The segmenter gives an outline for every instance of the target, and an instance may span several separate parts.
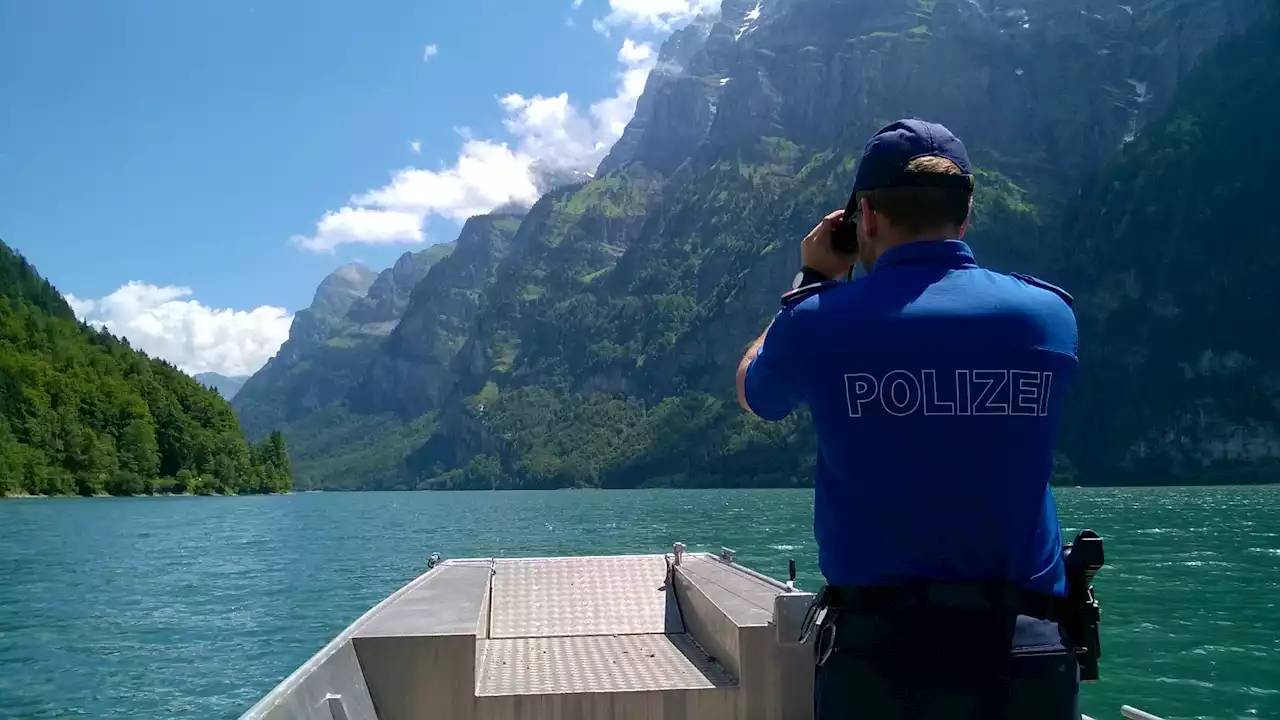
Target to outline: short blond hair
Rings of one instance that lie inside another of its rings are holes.
[[[884,216],[893,224],[909,234],[920,234],[928,230],[951,226],[958,227],[964,223],[969,214],[972,192],[957,188],[937,187],[901,186],[872,189],[858,193],[858,200],[866,198],[873,210]],[[963,175],[962,169],[951,160],[940,156],[923,156],[910,161],[905,170],[910,173],[949,175]]]

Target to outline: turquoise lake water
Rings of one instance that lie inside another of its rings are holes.
[[[301,494],[281,497],[30,500],[0,501],[0,718],[234,719],[366,609],[421,572],[431,551],[447,557],[662,552],[679,539],[695,551],[734,547],[741,562],[768,574],[785,578],[788,557],[796,558],[802,588],[819,587],[811,528],[812,492],[791,490]],[[1065,534],[1090,526],[1106,538],[1108,563],[1096,582],[1103,607],[1102,680],[1084,689],[1084,710],[1098,719],[1117,718],[1120,704],[1132,704],[1169,719],[1280,718],[1280,486],[1249,488],[1065,489],[1057,494]]]

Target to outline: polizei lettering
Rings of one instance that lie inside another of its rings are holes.
[[[1047,416],[1053,377],[1051,372],[1019,370],[996,370],[970,369],[951,372],[892,370],[879,377],[864,373],[851,373],[844,376],[846,397],[850,417],[860,417],[870,411],[882,411],[894,416],[905,416],[915,414],[946,416]]]

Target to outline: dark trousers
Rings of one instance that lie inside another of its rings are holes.
[[[976,611],[917,609],[895,613],[870,615],[832,609],[816,631],[815,720],[970,720],[1079,720],[1079,675],[1072,645],[1056,624],[1024,616],[1012,616]]]

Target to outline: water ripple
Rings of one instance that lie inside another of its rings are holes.
[[[79,717],[134,720],[234,718],[368,607],[418,573],[433,550],[446,557],[663,551],[680,539],[693,551],[735,547],[742,562],[782,578],[795,558],[801,587],[819,585],[811,526],[811,491],[604,491],[600,492],[501,493],[307,494],[279,498],[40,500],[0,502],[0,715],[32,720]],[[1280,717],[1280,614],[1276,610],[1280,488],[1159,488],[1155,489],[1064,489],[1057,494],[1066,535],[1089,526],[1106,537],[1108,562],[1097,582],[1104,610],[1102,680],[1083,689],[1085,711],[1097,718],[1116,717],[1121,703],[1142,707],[1171,720]]]

